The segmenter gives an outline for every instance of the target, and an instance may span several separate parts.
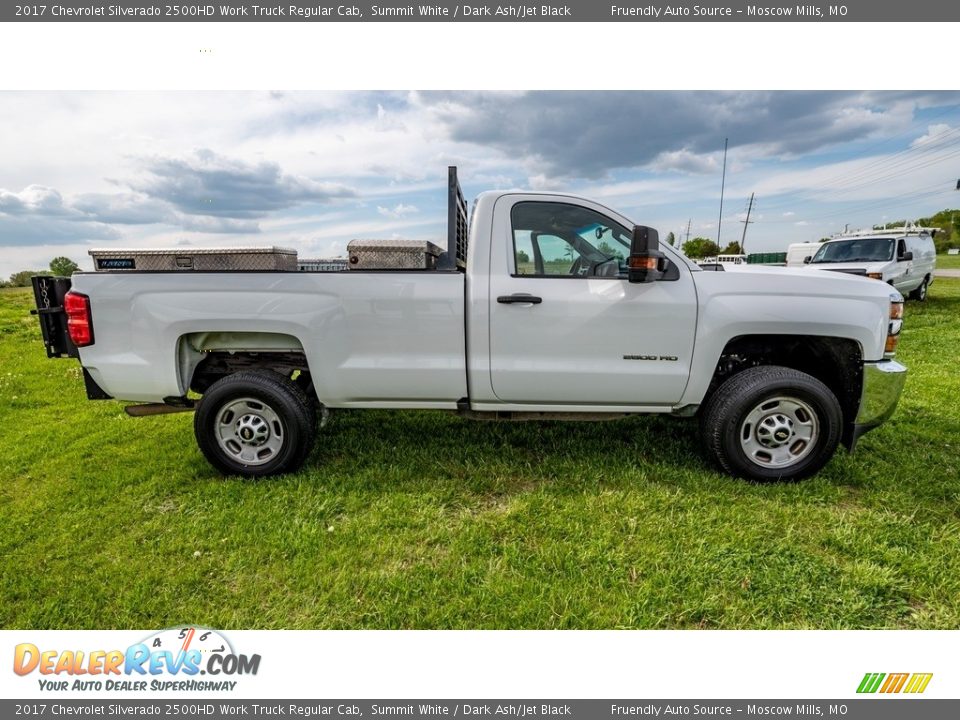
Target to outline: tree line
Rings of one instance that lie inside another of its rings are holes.
[[[11,274],[8,281],[0,280],[0,287],[27,287],[31,285],[31,277],[37,275],[50,275],[68,277],[79,269],[79,265],[67,257],[60,256],[53,259],[49,265],[49,270],[24,270]]]

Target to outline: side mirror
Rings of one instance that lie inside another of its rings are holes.
[[[812,259],[812,256],[806,256],[803,261],[805,265],[806,264],[810,264]]]
[[[912,261],[913,259],[913,255],[912,251],[908,251],[901,255],[898,259],[898,260],[903,261]]]
[[[659,249],[659,238],[657,230],[646,226],[636,225],[633,230],[630,256],[628,260],[628,280],[632,283],[648,283],[661,279],[667,268],[667,258]]]

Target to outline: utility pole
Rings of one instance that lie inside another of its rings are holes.
[[[723,204],[725,181],[725,174],[727,158],[728,138],[725,138],[724,148],[723,165],[720,202],[720,210],[718,222],[717,247],[720,248],[720,241],[722,220]]]
[[[691,232],[691,228],[692,218],[688,219],[688,223],[686,231],[685,243],[689,241]]]
[[[745,239],[748,226],[751,222],[750,217],[754,200],[754,193],[751,193],[750,199],[747,211],[746,219],[743,222],[744,226],[742,238],[740,245],[740,250],[741,254],[745,254]]]

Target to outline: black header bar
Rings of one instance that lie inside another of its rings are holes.
[[[397,0],[386,0],[378,3],[295,0],[276,2],[269,0],[221,0],[217,2],[153,2],[142,0],[61,0],[57,2],[1,4],[0,22],[294,22],[708,22],[960,22],[960,4],[933,0],[848,0],[844,2],[801,4],[781,2],[759,2],[651,3],[596,0],[568,0],[564,3],[504,2],[454,2],[450,0],[405,4]]]

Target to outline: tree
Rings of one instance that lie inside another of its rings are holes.
[[[59,256],[52,259],[49,266],[52,273],[57,276],[69,277],[75,272],[80,268],[75,262],[68,258],[63,256]]]
[[[741,246],[738,241],[732,241],[722,250],[722,254],[728,254],[735,255],[742,254]]]
[[[596,248],[602,253],[608,257],[612,258],[625,259],[622,250],[616,249],[607,242],[604,241]]]
[[[960,209],[945,209],[929,217],[917,219],[916,224],[926,227],[935,227],[940,230],[934,237],[934,242],[938,253],[944,253],[947,249],[960,246]]]
[[[688,258],[697,259],[719,255],[719,248],[716,243],[707,238],[697,237],[686,242],[682,247],[683,252]]]
[[[529,255],[523,250],[518,250],[516,254],[516,261],[520,263],[529,263],[530,259]]]
[[[672,247],[676,245],[676,238],[675,234],[671,231],[667,235],[665,240],[666,244]]]
[[[8,285],[12,287],[26,287],[31,285],[31,281],[30,278],[35,275],[43,275],[48,276],[52,274],[48,271],[24,270],[11,275]]]

